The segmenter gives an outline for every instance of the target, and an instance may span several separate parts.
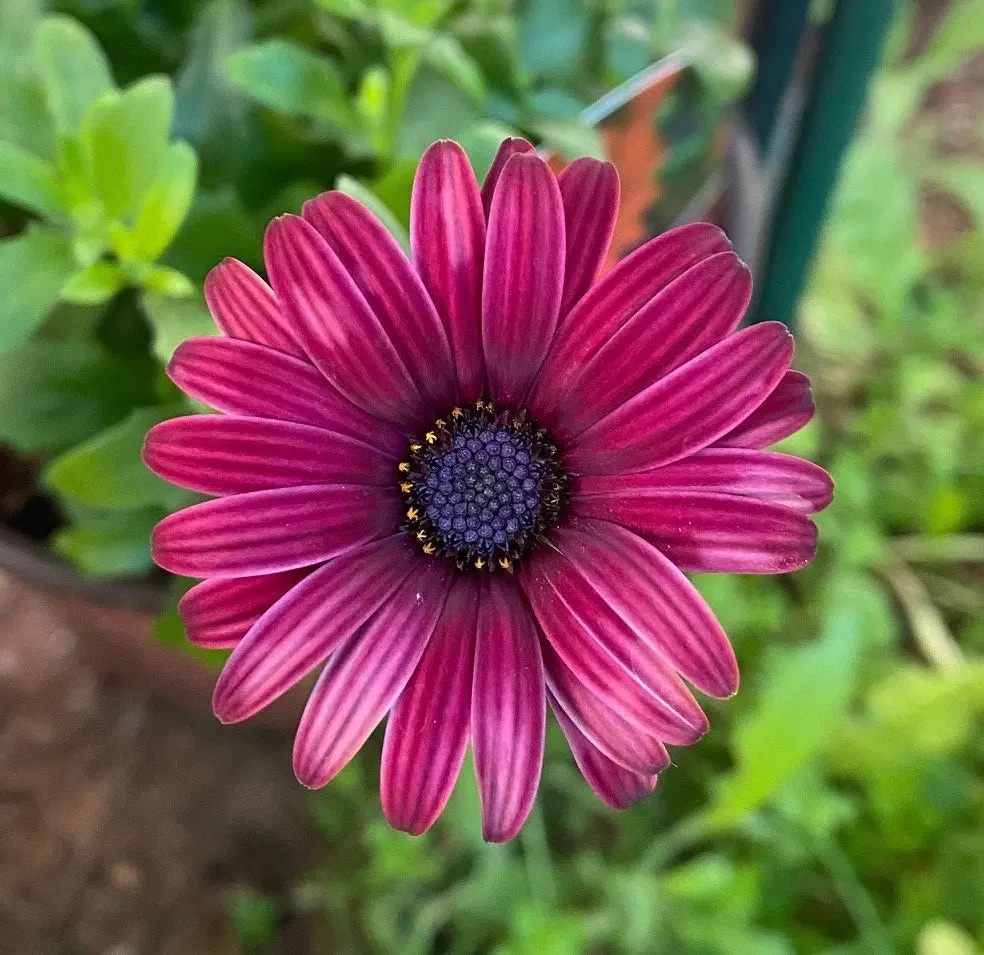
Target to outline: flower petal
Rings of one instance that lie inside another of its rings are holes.
[[[653,791],[657,782],[657,775],[628,770],[608,758],[582,733],[552,696],[548,693],[548,701],[569,744],[575,760],[585,779],[599,798],[613,809],[624,810],[642,799]]]
[[[218,679],[213,696],[213,708],[218,718],[226,723],[242,721],[272,702],[324,661],[341,644],[356,632],[410,575],[416,562],[402,535],[396,535],[356,549],[317,569],[265,612],[233,651]]]
[[[778,504],[798,512],[809,514],[822,510],[830,504],[833,492],[833,481],[824,469],[811,462],[789,455],[759,450],[713,446],[673,463],[650,471],[628,474],[606,475],[586,475],[578,480],[575,497],[584,497],[644,493],[651,491],[700,491],[748,496]]]
[[[309,574],[306,569],[254,577],[225,579],[218,578],[202,581],[188,590],[178,602],[178,610],[189,641],[197,646],[209,648],[234,648],[260,616]]]
[[[388,488],[347,485],[325,485],[250,492],[196,504],[165,518],[153,529],[152,551],[155,562],[166,571],[190,577],[244,577],[277,572],[321,563],[374,539],[391,533],[400,521],[402,510],[399,495]]]
[[[486,218],[488,218],[491,210],[493,196],[505,165],[512,156],[522,154],[535,152],[534,146],[525,139],[518,137],[508,137],[502,141],[485,178],[481,191],[481,196]]]
[[[417,387],[431,407],[442,409],[454,403],[456,382],[450,347],[444,326],[420,278],[396,240],[377,218],[355,199],[341,192],[326,192],[305,203],[302,212],[303,218],[314,226],[338,257],[388,336]]]
[[[534,154],[513,156],[502,172],[490,215],[485,259],[482,310],[482,337],[491,398],[514,408],[520,404],[549,347],[559,315],[564,275],[564,223],[562,202],[556,180],[546,163]]]
[[[619,209],[620,186],[618,174],[613,164],[582,156],[566,166],[557,178],[564,206],[566,245],[565,276],[561,313],[565,314],[581,299],[595,281],[607,254]]]
[[[557,410],[583,365],[641,308],[672,281],[696,263],[711,255],[732,249],[722,230],[705,223],[696,223],[672,230],[651,240],[621,261],[592,287],[569,313],[562,313],[553,343],[531,391],[529,410],[542,425],[550,427],[554,425]]]
[[[528,816],[536,796],[542,766],[545,728],[545,685],[539,641],[534,624],[515,581],[494,574],[484,581],[478,609],[472,708],[472,734],[474,758],[481,804],[484,840],[491,842],[506,842],[518,832]]]
[[[428,829],[442,812],[451,794],[463,763],[470,732],[472,679],[480,581],[475,576],[460,576],[453,584],[439,621],[420,663],[394,707],[387,724],[382,755],[380,788],[383,810],[392,827],[417,835]]]
[[[574,675],[546,640],[542,645],[545,674],[548,690],[554,701],[592,744],[613,762],[633,772],[652,775],[664,768],[668,762],[667,752],[661,741],[631,725],[590,692]]]
[[[293,763],[297,779],[310,789],[323,787],[348,763],[395,702],[421,659],[441,614],[454,571],[447,562],[419,560],[419,565],[366,624],[337,648],[331,656],[306,705],[295,737]]]
[[[614,334],[592,359],[586,362],[564,400],[563,409],[552,432],[557,441],[568,441],[670,372],[721,340],[735,329],[742,318],[751,296],[751,273],[733,252],[715,254],[699,262],[657,294]]]
[[[472,403],[481,397],[485,388],[484,365],[481,343],[481,303],[486,227],[480,192],[467,156],[458,144],[442,140],[428,148],[419,165],[414,182],[410,212],[411,244],[416,268],[440,316],[450,342],[458,384],[458,398],[461,403]]]
[[[772,392],[747,418],[717,441],[716,445],[743,448],[763,448],[778,442],[799,430],[811,420],[815,413],[816,408],[808,377],[800,372],[789,369]]]
[[[727,697],[736,692],[739,680],[734,654],[724,632],[701,596],[683,574],[651,544],[624,528],[603,521],[575,518],[568,527],[556,527],[551,535],[555,547],[572,561],[587,581],[638,636],[700,690],[714,697]]]
[[[193,338],[181,343],[168,365],[168,375],[185,393],[222,412],[275,419],[311,425],[359,439],[394,457],[404,455],[408,439],[397,427],[372,416],[343,397],[318,370],[308,363],[269,348],[238,340],[218,338]]]
[[[809,518],[780,505],[739,495],[677,490],[647,490],[622,492],[581,498],[574,503],[573,514],[604,520],[629,528],[647,539],[683,571],[773,574],[796,571],[811,562],[816,553],[817,529]]]
[[[544,551],[536,562],[524,567],[520,579],[541,631],[577,680],[590,692],[639,731],[676,745],[691,745],[706,732],[708,725],[705,715],[673,669],[631,630],[568,559],[561,554]]]
[[[250,268],[236,259],[226,258],[209,272],[203,285],[206,301],[215,323],[225,335],[271,348],[306,360],[306,356],[296,339],[270,287]]]
[[[787,369],[793,353],[793,340],[783,324],[769,321],[739,331],[684,364],[591,426],[573,441],[566,459],[571,471],[583,473],[611,473],[652,469],[672,462],[702,449],[733,428],[765,400]]]
[[[156,425],[146,436],[142,457],[149,468],[164,479],[185,488],[207,494],[224,495],[286,487],[333,483],[344,484],[392,485],[397,473],[396,462],[360,441],[310,426],[258,418],[207,414],[174,418]]]
[[[289,311],[297,327],[298,337],[312,362],[345,396],[371,414],[413,430],[433,416],[387,332],[334,251],[308,222],[296,216],[283,216],[270,222],[265,237],[265,255],[269,274],[283,307]]]

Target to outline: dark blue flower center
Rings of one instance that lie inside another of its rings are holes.
[[[407,502],[407,527],[425,553],[445,556],[462,569],[513,569],[515,562],[529,551],[556,520],[563,502],[566,480],[552,444],[522,413],[498,412],[486,402],[479,402],[474,409],[455,409],[447,421],[441,419],[422,441],[411,444],[410,460],[400,467],[406,476],[401,483]]]

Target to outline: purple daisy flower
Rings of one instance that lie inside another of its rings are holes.
[[[225,723],[246,719],[322,666],[297,730],[293,765],[302,784],[322,787],[349,761],[388,712],[380,779],[384,812],[393,826],[418,834],[435,822],[451,792],[470,742],[477,772],[485,839],[507,841],[532,809],[541,771],[547,705],[553,710],[588,783],[607,804],[623,808],[652,791],[671,745],[690,745],[706,731],[707,720],[684,681],[717,698],[737,691],[738,667],[726,636],[684,571],[790,572],[810,562],[817,532],[808,515],[828,505],[833,485],[822,468],[764,448],[803,427],[815,410],[806,377],[789,369],[793,339],[778,322],[736,330],[750,298],[751,277],[720,230],[704,223],[672,230],[636,250],[597,282],[618,211],[619,182],[611,164],[581,158],[555,176],[528,142],[505,141],[481,190],[460,146],[438,142],[422,157],[410,207],[413,263],[369,211],[345,194],[328,192],[269,225],[264,252],[272,288],[240,262],[226,259],[207,278],[207,303],[224,337],[187,340],[176,352],[168,372],[181,389],[224,414],[183,417],[156,426],[147,437],[145,461],[159,476],[215,498],[163,519],[153,535],[154,560],[176,574],[205,578],[179,605],[190,639],[200,646],[234,648],[214,691],[214,712]]]

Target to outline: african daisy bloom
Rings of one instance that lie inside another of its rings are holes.
[[[749,273],[718,228],[702,223],[672,230],[636,250],[598,281],[617,213],[620,184],[611,164],[581,158],[556,176],[527,142],[506,140],[481,189],[462,149],[452,141],[434,144],[419,163],[411,203],[412,263],[378,220],[348,195],[329,191],[269,225],[264,250],[270,286],[235,259],[222,262],[206,280],[206,300],[223,336],[188,340],[176,351],[168,372],[182,390],[222,413],[176,418],[148,434],[144,459],[157,475],[214,498],[163,519],[152,538],[156,562],[176,574],[203,578],[179,604],[190,640],[202,647],[234,648],[214,688],[214,710],[224,723],[247,719],[317,668],[321,669],[296,732],[293,767],[302,784],[322,787],[348,762],[387,714],[381,773],[382,807],[392,825],[415,834],[426,830],[443,810],[471,744],[486,840],[506,841],[520,829],[533,804],[541,772],[547,706],[553,711],[588,783],[611,807],[625,807],[652,791],[671,745],[691,745],[708,725],[686,682],[714,698],[737,690],[737,663],[723,630],[683,572],[782,573],[803,567],[815,554],[816,530],[808,515],[827,505],[833,486],[822,468],[764,448],[801,428],[814,412],[808,380],[790,366],[793,342],[783,325],[768,322],[736,331],[752,291]]]

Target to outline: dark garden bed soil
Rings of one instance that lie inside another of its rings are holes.
[[[283,893],[312,862],[303,791],[293,779],[287,742],[246,728],[210,725],[97,676],[82,642],[43,597],[0,575],[0,955],[232,955],[240,950],[229,931],[228,898],[238,889]],[[275,952],[307,952],[303,925],[285,925]]]

